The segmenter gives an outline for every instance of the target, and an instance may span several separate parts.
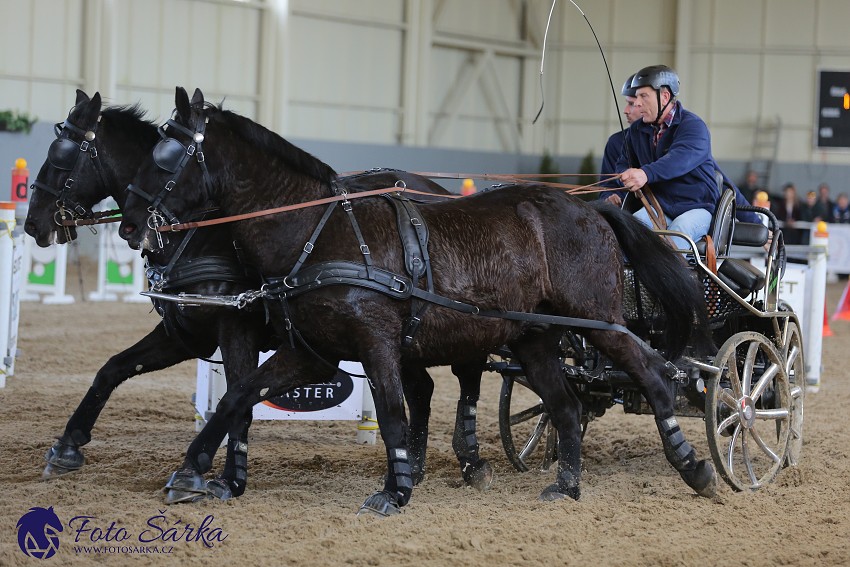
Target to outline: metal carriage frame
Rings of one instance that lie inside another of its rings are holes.
[[[736,491],[753,491],[772,481],[781,468],[798,464],[802,452],[803,408],[806,386],[802,336],[797,315],[779,299],[779,284],[785,265],[784,243],[775,218],[769,211],[756,207],[745,207],[767,217],[768,227],[735,221],[736,208],[733,190],[728,189],[722,196],[709,232],[713,239],[696,243],[681,233],[658,231],[660,235],[673,235],[687,239],[692,249],[683,252],[702,282],[714,340],[719,347],[714,356],[688,354],[674,363],[680,371],[667,382],[678,416],[704,418],[709,451],[722,478]],[[488,369],[500,373],[503,379],[499,408],[500,437],[508,459],[517,470],[546,469],[557,460],[557,434],[544,407],[529,386],[519,363],[506,350],[491,357]],[[615,405],[622,405],[625,413],[652,413],[636,384],[584,340],[579,329],[566,329],[562,342],[564,380],[582,401],[584,433],[589,423]],[[626,320],[642,325],[641,338],[651,345],[659,338],[652,325],[654,307],[626,267]],[[768,247],[766,273],[761,273],[746,261],[729,255],[733,245]],[[712,246],[719,269],[713,269],[715,262],[705,249]]]

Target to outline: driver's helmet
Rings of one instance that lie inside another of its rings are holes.
[[[627,78],[622,88],[621,93],[624,96],[632,97],[636,97],[636,89],[631,86],[632,81],[636,75],[634,73]]]
[[[629,86],[635,90],[641,87],[648,86],[658,91],[663,87],[668,87],[673,97],[678,96],[680,86],[678,74],[672,69],[664,65],[653,65],[642,69],[635,74]]]

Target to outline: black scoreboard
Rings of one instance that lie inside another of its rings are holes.
[[[817,148],[827,149],[832,148],[850,149],[850,71],[837,71],[819,70],[819,76],[816,141]]]

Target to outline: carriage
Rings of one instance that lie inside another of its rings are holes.
[[[707,238],[692,244],[690,263],[702,282],[714,340],[720,347],[715,357],[686,357],[676,365],[688,369],[667,381],[678,416],[704,418],[708,445],[716,467],[725,481],[736,491],[756,490],[772,480],[781,468],[799,463],[802,445],[803,407],[806,386],[802,339],[797,315],[777,296],[785,261],[783,238],[773,214],[759,207],[745,207],[766,216],[767,226],[737,221],[734,190],[727,188],[723,193]],[[557,460],[557,436],[544,407],[508,350],[491,357],[488,368],[504,377],[499,406],[500,435],[507,458],[517,470],[546,469]],[[625,413],[641,414],[652,413],[635,382],[586,342],[577,328],[565,332],[562,342],[564,380],[570,383],[582,401],[583,435],[589,423],[615,405],[621,404]],[[652,344],[655,331],[651,325],[657,308],[642,292],[630,269],[626,267],[626,320],[645,330],[641,337]],[[733,252],[758,254],[761,248],[767,249],[766,274]],[[682,234],[660,230],[658,235]]]
[[[230,358],[236,372],[228,371],[228,391],[168,485],[169,502],[240,495],[245,488],[250,407],[263,399],[334,375],[337,360],[363,360],[371,381],[388,457],[384,488],[368,498],[362,509],[382,515],[394,513],[410,499],[413,483],[423,479],[430,394],[425,366],[451,364],[462,385],[453,444],[466,482],[489,485],[488,463],[478,455],[474,408],[485,357],[503,343],[511,346],[490,357],[489,367],[504,376],[499,423],[509,460],[521,470],[559,460],[556,482],[543,491],[541,499],[580,498],[580,438],[589,421],[619,402],[632,413],[654,413],[667,460],[700,496],[714,494],[714,467],[698,458],[671,415],[705,416],[710,450],[721,475],[737,490],[753,489],[771,480],[782,465],[796,463],[800,452],[805,374],[798,318],[778,300],[778,283],[785,262],[781,231],[735,221],[734,193],[724,192],[707,239],[682,258],[629,214],[612,207],[590,207],[552,187],[525,184],[436,205],[415,205],[380,173],[367,184],[343,180],[325,164],[254,122],[204,102],[199,90],[190,101],[185,90],[177,88],[175,117],[157,131],[132,109],[100,113],[100,96],[89,99],[83,92],[48,154],[47,179],[35,182],[40,192],[54,196],[61,218],[81,195],[62,182],[70,174],[90,177],[98,191],[105,191],[103,167],[117,167],[112,176],[134,182],[115,196],[124,212],[121,237],[163,259],[165,272],[180,262],[197,269],[198,257],[229,255],[239,263],[245,254],[265,280],[259,291],[240,279],[224,281],[218,263],[191,280],[214,296],[202,302],[197,294],[180,298],[178,283],[170,302],[244,307],[258,300],[265,309],[198,313],[195,322],[208,335],[193,349],[173,342],[164,325],[107,364],[47,456],[49,475],[78,469],[95,420],[112,389],[143,369],[162,368],[221,345],[226,367]],[[766,275],[730,254],[731,245],[769,246]],[[67,138],[84,134],[121,159],[105,162],[78,159],[84,146]],[[187,246],[196,227],[252,218],[259,222],[233,224],[220,245],[210,235]],[[688,342],[694,328],[709,328],[721,351],[709,357]],[[230,438],[224,475],[209,481],[203,479],[226,433]],[[58,222],[48,205],[40,216],[44,230],[28,217],[27,232],[46,241]],[[280,353],[255,370],[257,351],[268,338],[283,339]],[[178,224],[176,216],[206,215],[208,200],[218,204],[224,217]],[[601,271],[595,286],[581,285],[590,267]],[[168,242],[161,234],[187,228],[188,236]],[[402,356],[402,343],[417,330],[416,344]],[[402,391],[408,403],[411,424],[405,428]],[[603,274],[620,274],[623,253],[629,260],[622,279]],[[181,308],[172,324],[185,325]],[[74,218],[71,227],[90,223],[85,218]],[[275,239],[252,233],[272,229]],[[423,302],[436,306],[423,318]],[[71,120],[88,125],[89,131],[71,126]],[[278,335],[266,330],[270,318]],[[159,348],[138,350],[152,341]],[[232,249],[236,237],[245,248]]]

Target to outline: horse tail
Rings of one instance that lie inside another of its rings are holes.
[[[677,358],[689,345],[695,347],[701,354],[710,350],[711,344],[706,305],[701,283],[693,271],[687,268],[681,255],[675,251],[656,234],[630,214],[601,201],[596,201],[590,205],[600,213],[611,227],[634,272],[635,277],[663,309],[666,344],[670,361]]]

